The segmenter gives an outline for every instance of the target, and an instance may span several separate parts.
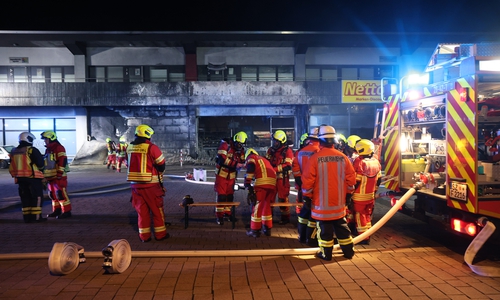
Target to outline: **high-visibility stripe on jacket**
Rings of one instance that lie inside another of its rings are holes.
[[[311,208],[311,215],[314,220],[335,220],[345,217],[345,198],[348,186],[354,186],[356,179],[354,169],[348,158],[344,154],[333,148],[325,148],[312,155],[302,174],[302,191],[304,197],[308,197],[312,199]]]
[[[292,169],[292,165],[294,157],[292,149],[287,146],[283,146],[276,150],[275,151],[272,147],[267,150],[266,157],[270,162],[277,174],[277,178],[289,177]],[[284,171],[285,167],[289,167],[288,171]]]
[[[67,176],[66,172],[67,162],[67,158],[64,146],[62,146],[57,140],[49,143],[46,147],[46,151],[44,157],[45,162],[45,166],[43,171],[44,177],[48,178],[55,177],[62,177]]]
[[[216,168],[215,170],[216,176],[226,179],[235,179],[237,174],[237,164],[246,162],[244,156],[245,151],[243,146],[240,150],[236,150],[232,141],[230,140],[222,139],[217,150],[217,155]]]
[[[152,144],[149,140],[144,143],[136,144],[130,144],[127,150],[129,166],[127,173],[127,181],[141,183],[159,183],[162,179],[162,173],[158,172],[154,166],[155,164],[158,165],[163,164],[165,160],[163,154],[156,145]],[[151,150],[152,147],[156,147],[158,151],[154,151],[156,154]]]
[[[127,155],[127,150],[128,144],[126,143],[120,142],[118,146],[117,147],[117,157],[126,157]]]
[[[9,167],[9,171],[12,177],[40,178],[44,178],[43,172],[39,170],[39,168],[32,162],[30,157],[31,147],[27,146],[28,147],[17,147],[12,150],[10,155],[11,159],[10,165]]]
[[[377,183],[381,175],[381,167],[380,163],[377,159],[373,158],[367,158],[363,159],[359,157],[355,159],[355,160],[353,165],[356,173],[357,186],[351,198],[356,201],[367,201],[374,200],[375,194],[378,188]]]
[[[250,154],[247,158],[246,162],[247,170],[244,181],[245,185],[250,185],[252,181],[255,177],[254,187],[257,188],[270,189],[274,190],[276,185],[276,173],[273,167],[268,160],[261,156],[254,154]]]
[[[311,156],[315,153],[319,151],[319,142],[317,141],[310,141],[309,143],[302,148],[296,151],[295,156],[294,154],[295,157],[292,164],[292,171],[295,178],[300,177],[304,168],[304,167],[308,162]]]

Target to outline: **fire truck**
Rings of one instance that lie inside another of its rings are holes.
[[[500,43],[479,43],[475,44],[439,44],[430,59],[423,74],[412,74],[398,80],[387,78],[382,79],[382,96],[385,103],[382,125],[387,133],[383,140],[383,157],[386,182],[385,187],[397,195],[406,192],[418,183],[420,188],[413,194],[414,205],[405,205],[404,210],[417,218],[427,221],[436,220],[458,234],[470,237],[476,236],[481,229],[481,223],[487,220],[500,227],[500,49]],[[500,235],[496,231],[489,240],[500,241]],[[418,79],[416,84],[412,78]]]

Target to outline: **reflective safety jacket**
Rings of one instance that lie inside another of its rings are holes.
[[[274,169],[268,160],[261,156],[255,154],[251,154],[247,157],[246,164],[246,173],[244,179],[244,183],[246,187],[250,186],[253,180],[255,179],[254,188],[258,189],[260,188],[264,189],[273,190],[276,188],[276,173]]]
[[[147,140],[143,143],[135,144],[131,143],[127,149],[129,167],[127,171],[127,180],[133,184],[140,184],[145,187],[147,186],[143,184],[157,184],[163,182],[163,172],[159,172],[155,166],[165,164],[165,159],[163,154],[159,147]]]
[[[292,164],[292,172],[295,178],[300,177],[301,177],[303,168],[308,162],[310,157],[315,153],[319,151],[319,141],[314,140],[310,140],[304,147],[300,149],[295,152],[295,157]]]
[[[116,145],[114,141],[109,141],[111,142],[107,142],[107,145],[108,155],[111,155],[116,154]]]
[[[379,181],[381,177],[381,166],[379,161],[375,158],[364,158],[364,159],[360,156],[355,159],[353,166],[355,170],[356,174],[356,188],[352,196],[352,200],[359,201],[367,201],[374,200],[375,194],[377,190],[380,183]]]
[[[313,219],[320,220],[336,220],[345,217],[345,200],[347,191],[349,187],[353,187],[356,182],[356,175],[353,167],[346,155],[333,148],[324,147],[310,157],[309,163],[305,167],[302,173],[302,190],[303,196],[311,198],[311,215]]]
[[[127,150],[128,144],[124,142],[120,142],[117,147],[116,149],[117,153],[117,157],[126,157],[127,155]]]
[[[235,147],[234,142],[230,139],[223,139],[220,143],[217,151],[216,166],[216,171],[215,169],[216,176],[219,176],[225,179],[235,179],[237,172],[237,164],[244,164],[245,160],[244,156],[245,150],[243,146],[238,151]]]
[[[292,149],[287,146],[289,145],[285,145],[275,150],[275,149],[271,147],[267,150],[266,157],[270,162],[277,174],[277,178],[289,178],[292,168],[293,159],[294,157]]]
[[[67,176],[66,172],[68,163],[65,148],[60,143],[56,140],[49,143],[46,147],[46,151],[44,157],[45,163],[45,167],[43,171],[45,178],[60,177]]]
[[[10,154],[11,162],[9,167],[9,171],[12,177],[37,178],[41,179],[44,178],[43,172],[39,169],[43,167],[43,158],[37,148],[33,148],[32,146],[24,146],[20,145],[20,146],[13,149]]]

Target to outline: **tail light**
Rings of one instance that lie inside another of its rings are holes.
[[[478,233],[478,229],[476,223],[474,222],[466,222],[462,220],[453,218],[451,220],[451,226],[453,230],[458,232],[461,233],[466,234],[470,236],[474,236]]]

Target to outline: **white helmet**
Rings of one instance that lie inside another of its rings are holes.
[[[23,141],[27,142],[31,144],[33,144],[33,142],[36,138],[32,133],[28,132],[22,132],[19,136],[19,142]]]

